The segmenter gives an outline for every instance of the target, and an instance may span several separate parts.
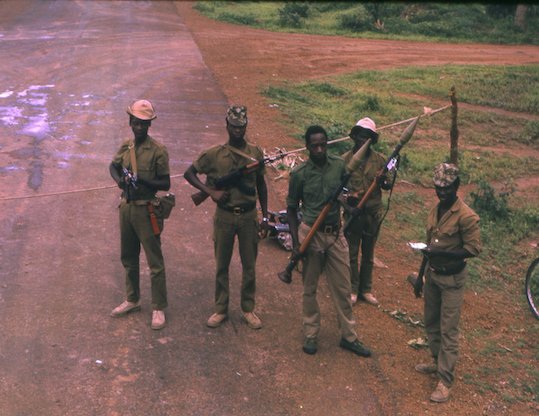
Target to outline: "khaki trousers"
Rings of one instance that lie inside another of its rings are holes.
[[[348,247],[345,239],[340,230],[337,234],[317,232],[311,241],[303,261],[303,326],[304,336],[315,338],[319,335],[321,318],[320,310],[316,295],[318,286],[319,276],[324,271],[335,308],[341,337],[351,342],[358,338],[354,328],[355,324],[350,297],[351,293]],[[303,223],[299,226],[298,235],[301,242],[310,231],[310,227]]]
[[[454,383],[456,363],[458,358],[458,349],[459,323],[464,292],[464,286],[467,275],[466,268],[456,275],[440,275],[435,273],[427,267],[426,278],[424,289],[424,308],[425,326],[431,353],[437,363],[438,376],[446,386],[450,387]]]
[[[216,264],[215,313],[227,314],[229,302],[229,267],[233,252],[235,237],[237,236],[239,247],[239,252],[242,265],[241,308],[243,312],[253,312],[255,305],[256,277],[255,271],[258,246],[258,225],[256,209],[239,215],[217,208],[214,218],[214,248]]]
[[[160,236],[155,236],[151,224],[147,205],[137,205],[123,201],[119,208],[121,243],[121,261],[126,273],[126,283],[127,301],[136,302],[140,299],[140,253],[142,244],[150,270],[152,299],[152,309],[161,310],[167,307],[167,295],[164,259],[162,253]],[[162,230],[162,222],[160,225]]]

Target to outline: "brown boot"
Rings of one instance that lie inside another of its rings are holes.
[[[220,326],[227,318],[227,314],[223,314],[213,313],[209,318],[206,325],[211,328],[216,328]]]
[[[243,312],[242,316],[243,318],[246,322],[250,329],[258,329],[262,328],[262,323],[258,316],[253,312]]]
[[[442,381],[439,381],[437,385],[435,390],[433,392],[430,397],[430,400],[437,403],[441,403],[446,402],[449,398],[450,392],[450,388],[444,385]]]

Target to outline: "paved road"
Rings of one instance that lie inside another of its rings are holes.
[[[213,259],[210,232],[211,202],[193,210],[189,195],[191,188],[180,178],[174,178],[172,188],[179,201],[163,235],[170,303],[167,313],[169,324],[163,331],[151,331],[148,272],[142,273],[143,312],[123,319],[109,319],[109,310],[124,299],[116,208],[119,191],[112,187],[107,164],[123,139],[131,137],[125,107],[134,98],[152,99],[159,115],[150,132],[169,146],[172,174],[181,174],[202,148],[223,140],[226,99],[211,75],[173,2],[50,1],[20,2],[0,2],[0,178],[0,340],[0,415],[195,415],[392,414],[396,403],[392,395],[379,399],[367,385],[371,382],[385,384],[376,360],[360,360],[337,347],[338,335],[326,292],[321,306],[329,308],[318,355],[307,358],[301,351],[299,279],[283,290],[274,273],[285,265],[286,255],[268,242],[262,243],[259,267],[259,310],[266,326],[260,331],[251,331],[239,321],[239,263],[236,256],[230,269],[234,276],[231,319],[224,327],[211,331],[203,325],[211,310],[213,294]],[[90,188],[98,190],[49,196],[42,195]],[[8,200],[12,196],[33,197]]]

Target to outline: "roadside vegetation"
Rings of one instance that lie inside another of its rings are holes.
[[[433,109],[449,104],[449,93],[451,86],[456,85],[458,102],[485,106],[477,110],[460,109],[458,120],[460,142],[469,148],[459,152],[459,165],[462,170],[463,186],[470,185],[475,191],[470,193],[468,201],[482,217],[482,227],[485,250],[480,259],[473,262],[471,283],[477,289],[484,286],[497,287],[512,283],[521,284],[525,266],[521,250],[529,250],[524,242],[539,230],[539,200],[520,200],[515,182],[520,177],[539,176],[539,166],[536,158],[499,150],[510,142],[523,148],[539,150],[539,122],[535,119],[520,118],[518,114],[538,113],[539,92],[525,87],[539,82],[539,66],[501,67],[479,66],[446,66],[424,68],[410,68],[382,71],[366,71],[337,77],[291,85],[270,86],[264,92],[271,104],[276,105],[287,115],[290,129],[317,123],[326,127],[332,139],[345,137],[358,118],[369,115],[380,127],[421,114],[425,105]],[[402,150],[399,174],[400,179],[430,188],[433,165],[449,159],[450,108],[430,117],[423,117],[412,141]],[[394,196],[394,203],[399,205],[399,216],[388,215],[384,228],[400,231],[396,235],[404,245],[409,239],[424,239],[424,220],[426,213],[423,199],[413,193]],[[404,125],[382,131],[377,149],[387,155],[396,145]],[[350,140],[331,145],[330,151],[339,154],[351,146]],[[491,111],[496,108],[513,111],[515,116],[497,114]],[[298,146],[302,139],[298,133]],[[486,97],[494,97],[491,103]]]
[[[508,44],[539,44],[539,6],[525,3],[519,6],[509,3],[494,4],[466,3],[395,2],[310,2],[205,1],[196,3],[195,8],[209,17],[230,23],[247,25],[274,31],[384,39],[396,39],[461,42],[478,42]]]

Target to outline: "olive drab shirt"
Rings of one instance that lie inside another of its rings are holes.
[[[253,161],[230,150],[228,143],[214,146],[203,152],[193,164],[198,173],[206,174],[206,184],[212,188],[216,180],[234,171],[254,162]],[[226,202],[226,206],[230,207],[241,206],[245,204],[256,203],[257,196],[256,192],[252,195],[247,194],[241,189],[250,188],[256,190],[256,181],[257,175],[265,175],[265,168],[262,163],[260,169],[242,177],[242,183],[241,187],[233,186],[226,188],[230,195],[229,199]],[[257,146],[247,142],[245,147],[238,150],[249,155],[256,160],[263,160],[263,151]]]
[[[289,189],[286,206],[297,209],[301,201],[302,207],[303,221],[311,227],[329,199],[341,185],[343,178],[346,174],[344,161],[340,157],[328,154],[326,162],[323,167],[319,167],[309,159],[301,165],[294,169],[290,174]],[[335,225],[339,223],[340,219],[340,204],[334,204],[324,222],[324,225]]]
[[[138,172],[137,173],[138,177],[144,180],[154,180],[158,177],[169,175],[169,158],[167,148],[149,136],[148,135],[144,142],[138,146],[135,146],[135,152]],[[133,170],[131,163],[129,146],[133,144],[133,140],[128,140],[123,143],[113,159],[113,163],[119,164],[132,172]],[[134,200],[149,200],[153,199],[156,191],[144,185],[138,184],[136,189],[130,189],[130,198]]]
[[[427,222],[427,243],[434,249],[450,250],[464,248],[476,257],[481,252],[481,246],[479,222],[479,216],[458,197],[455,202],[438,222],[438,204],[432,208],[429,214]],[[431,266],[438,267],[445,267],[450,268],[456,264],[461,263],[463,260],[457,260],[444,257],[430,256],[430,262]]]
[[[348,183],[347,187],[350,191],[350,196],[356,197],[360,200],[367,191],[378,174],[381,171],[385,164],[385,160],[384,156],[377,152],[376,152],[371,148],[369,156],[366,161],[363,161],[358,168],[351,173],[351,177]],[[377,186],[371,194],[365,205],[365,209],[370,212],[375,212],[382,208],[382,193],[380,187]],[[350,162],[354,153],[350,150],[342,155],[346,165]]]

